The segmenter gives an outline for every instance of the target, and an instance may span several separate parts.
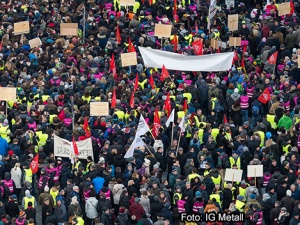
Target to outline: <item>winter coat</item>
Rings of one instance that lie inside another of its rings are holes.
[[[149,213],[150,213],[150,199],[148,197],[142,196],[141,196],[140,201],[141,202],[139,202],[141,206],[142,206],[146,214]]]
[[[156,201],[152,203],[150,207],[150,210],[151,218],[153,222],[157,221],[157,216],[161,211],[164,207],[163,203],[159,202],[160,201]]]
[[[70,168],[64,165],[63,166],[60,172],[60,180],[61,188],[65,188],[67,185],[67,180],[69,179],[73,179],[74,177],[74,176],[71,171]]]
[[[6,206],[5,209],[6,207],[6,211],[8,215],[12,218],[14,217],[18,217],[20,210],[18,206],[18,204],[13,201],[9,201]]]
[[[142,206],[138,203],[133,203],[129,208],[129,212],[130,216],[131,216],[135,215],[136,219],[136,221],[139,221],[145,213],[145,212]]]
[[[122,192],[125,187],[123,184],[117,184],[115,185],[114,186],[112,191],[114,198],[114,204],[117,204],[118,206],[120,199],[120,195],[121,197]]]
[[[16,168],[12,168],[11,171],[11,178],[14,182],[17,189],[21,189],[22,187],[22,170],[18,167],[14,167]]]
[[[98,213],[97,209],[98,205],[98,200],[94,197],[89,197],[86,201],[85,208],[86,216],[91,219],[94,219],[98,217]]]
[[[259,195],[258,189],[254,186],[249,186],[248,188],[247,186],[246,193],[246,197],[248,202],[250,199],[250,195],[253,193],[257,194],[256,195],[257,198]]]
[[[60,223],[66,222],[68,218],[67,217],[67,213],[65,203],[62,201],[60,206],[57,205],[54,210],[54,214],[56,217],[57,218],[57,222]]]
[[[285,196],[287,197],[283,197],[280,202],[282,207],[285,207],[290,214],[292,214],[295,201],[293,197],[289,196]]]
[[[79,204],[77,202],[76,204],[72,204],[69,206],[68,213],[69,217],[72,216],[74,216],[76,212],[77,217],[78,216],[79,216],[81,217],[83,215],[82,210]]]

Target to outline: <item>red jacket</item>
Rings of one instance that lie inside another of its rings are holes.
[[[133,215],[136,217],[135,221],[139,221],[145,213],[145,212],[142,206],[138,203],[133,203],[129,208],[129,212],[130,216],[134,216]]]

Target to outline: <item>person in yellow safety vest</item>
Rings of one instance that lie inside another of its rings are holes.
[[[23,210],[26,210],[28,208],[28,204],[29,202],[31,203],[33,208],[37,206],[36,200],[35,199],[31,194],[29,190],[26,190],[25,193],[25,197],[23,197],[22,202],[22,206]]]
[[[182,199],[182,195],[180,186],[177,186],[176,191],[173,196],[173,205],[176,205],[177,203],[177,201]]]
[[[276,122],[275,123],[275,118],[276,116],[275,115],[267,114],[266,117],[267,121],[272,125],[270,126],[274,129],[277,129],[278,126]]]
[[[27,102],[27,97],[25,96],[25,92],[23,91],[21,91],[17,99],[17,100],[19,103],[23,103],[23,101]]]
[[[74,159],[74,163],[72,167],[73,171],[75,168],[77,172],[79,168],[80,167],[82,166],[82,164],[79,160],[79,157],[76,155]]]
[[[265,133],[262,131],[259,130],[255,132],[254,135],[258,135],[260,140],[260,147],[263,147],[265,143]],[[258,127],[259,129],[259,126]]]
[[[199,172],[196,170],[198,169],[194,167],[192,170],[192,173],[188,175],[187,180],[189,182],[191,182],[193,178],[194,180],[197,176],[200,180],[200,175],[196,173]]]
[[[82,100],[88,102],[89,103],[91,99],[90,93],[87,91],[85,91],[83,97],[82,95]]]
[[[237,153],[237,151],[233,151],[232,154],[232,155],[229,159],[230,164],[231,168],[233,168],[235,164],[237,167],[237,169],[241,169],[241,163],[240,158]]]
[[[221,209],[222,205],[223,194],[220,190],[220,193],[216,188],[212,191],[214,192],[209,196],[209,199],[213,201],[214,198],[216,202],[219,203]]]
[[[235,203],[236,208],[242,213],[243,211],[244,213],[245,202],[244,204],[245,197],[241,195],[239,195],[238,194],[237,199]]]
[[[55,183],[53,187],[52,187],[50,191],[50,195],[52,196],[53,200],[54,206],[56,206],[56,197],[58,196],[59,192],[59,188],[60,184],[59,183]]]
[[[182,94],[184,99],[185,97],[187,100],[187,104],[189,104],[190,103],[192,98],[192,94],[188,92],[186,92]]]
[[[9,123],[7,119],[5,119],[3,123],[0,126],[0,133],[1,137],[5,139],[9,144],[10,142],[10,138],[9,134],[11,133],[9,126]]]
[[[214,140],[216,141],[216,138],[220,131],[219,128],[214,128],[211,130],[211,134]]]
[[[215,185],[221,185],[222,179],[220,175],[219,175],[217,170],[213,170],[210,174],[212,180]]]
[[[204,177],[208,175],[209,175],[212,170],[211,165],[208,163],[205,164]]]
[[[23,180],[24,178],[23,183],[24,184],[26,182],[30,182],[28,183],[32,184],[32,174],[33,176],[31,168],[30,169],[29,165],[25,165],[27,166],[23,166],[24,173]]]
[[[115,115],[119,116],[118,117],[118,119],[124,120],[125,116],[125,113],[123,111],[118,109],[117,107],[115,110]]]
[[[240,187],[238,189],[238,193],[239,195],[244,197],[245,198],[246,197],[247,189],[247,188],[249,185],[243,180],[241,183]]]
[[[39,147],[43,147],[46,143],[48,139],[49,135],[47,134],[42,133],[42,130],[41,132],[39,126],[40,128],[39,124],[37,127],[38,131],[36,131],[36,135],[39,139],[38,144]]]
[[[92,157],[90,156],[87,157],[86,174],[87,173],[88,173],[90,169],[90,165],[91,166],[95,164]]]
[[[288,142],[289,143],[284,143],[284,145],[282,145],[282,149],[283,153],[289,153],[291,151],[292,147],[292,145]]]

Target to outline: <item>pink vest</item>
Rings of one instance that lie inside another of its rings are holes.
[[[294,102],[295,106],[297,106],[298,96],[294,97]]]
[[[53,168],[49,171],[51,171],[50,174],[54,171],[55,171],[55,174],[53,180],[54,184],[55,182],[59,182],[59,173],[57,168]]]
[[[112,7],[112,4],[110,3],[106,3],[105,6],[105,10],[106,8],[107,12],[110,12]]]
[[[84,190],[83,193],[84,198],[85,202],[86,202],[86,201],[90,196],[90,194],[91,190]]]
[[[193,205],[193,212],[197,214],[198,212],[199,214],[199,210],[204,207],[204,203],[202,202],[195,201]]]
[[[14,193],[13,182],[13,180],[12,179],[8,180],[8,181],[4,179],[3,181],[4,185],[8,187],[10,191],[10,193]]]
[[[66,118],[65,117],[64,122],[66,125],[66,126],[70,126],[72,123],[72,119],[70,118]]]
[[[24,225],[26,220],[25,218],[21,219],[19,217],[16,221],[16,225]]]
[[[33,129],[35,132],[37,127],[36,122],[32,122],[34,123],[27,123],[28,127],[28,129]]]
[[[288,111],[290,111],[290,100],[286,101],[288,102],[284,102],[284,108]]]
[[[177,205],[179,213],[183,213],[186,212],[185,207],[185,205],[186,201],[184,200],[178,200],[177,203]]]
[[[44,175],[42,176],[40,176],[38,184],[38,188],[41,189],[43,184],[43,180],[45,180],[42,178],[46,177],[47,180],[45,186],[48,186],[49,178],[48,176]]]
[[[241,103],[240,102],[241,109],[246,110],[249,108],[249,97],[247,96],[242,96],[240,97]]]
[[[104,192],[100,191],[100,194],[105,193],[106,199],[109,200],[110,200],[111,195],[110,197],[110,195],[111,193],[109,189],[107,192]]]
[[[266,187],[269,182],[271,178],[271,174],[268,175],[270,176],[263,175],[263,187]]]
[[[250,99],[252,99],[254,90],[254,86],[250,89],[246,88],[248,89],[246,89],[247,95],[249,98]]]

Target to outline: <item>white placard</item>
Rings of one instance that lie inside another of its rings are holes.
[[[225,181],[236,182],[241,182],[242,178],[243,170],[233,169],[226,169],[225,174]]]
[[[263,165],[248,165],[247,168],[247,177],[263,177]]]

